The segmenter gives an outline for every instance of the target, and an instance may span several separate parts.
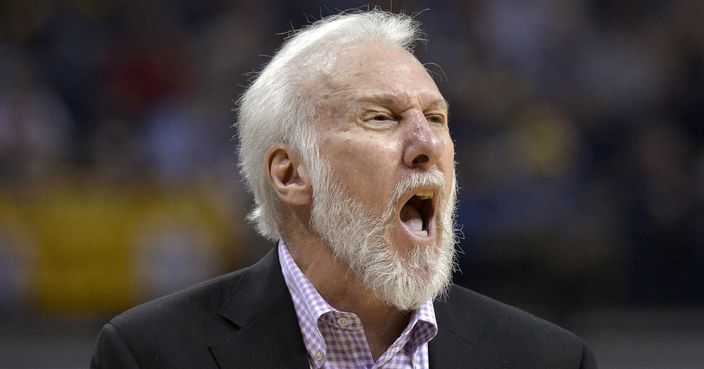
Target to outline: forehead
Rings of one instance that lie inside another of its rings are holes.
[[[372,100],[383,104],[399,103],[416,100],[432,102],[439,101],[444,101],[435,83],[424,67],[412,54],[400,47],[386,43],[356,45],[339,50],[334,56],[334,68],[325,78],[325,83],[321,86],[325,94],[337,95],[342,94],[347,98],[358,100]]]

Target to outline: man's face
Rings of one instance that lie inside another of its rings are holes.
[[[326,166],[329,181],[314,178],[313,223],[323,239],[377,295],[382,295],[393,304],[405,309],[412,308],[437,294],[447,282],[451,269],[454,240],[452,232],[452,215],[454,203],[454,152],[447,121],[447,105],[435,84],[418,60],[403,49],[386,45],[364,45],[346,49],[338,54],[336,73],[320,82],[316,122],[321,156]],[[383,281],[384,268],[394,269],[394,275]],[[415,288],[417,297],[405,298],[402,294],[413,294]]]

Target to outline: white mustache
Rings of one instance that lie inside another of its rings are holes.
[[[442,209],[445,198],[446,187],[445,187],[446,181],[443,174],[437,169],[433,169],[427,172],[413,171],[410,176],[397,184],[388,201],[385,207],[385,213],[383,219],[388,222],[392,219],[394,213],[403,205],[400,202],[404,195],[413,190],[426,187],[437,187],[438,191],[437,195],[439,196],[438,209]]]

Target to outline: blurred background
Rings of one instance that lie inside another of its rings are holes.
[[[704,21],[704,1],[570,0],[398,1],[371,4],[415,15],[423,23],[429,43],[417,46],[417,54],[428,66],[451,105],[451,128],[456,144],[460,190],[458,216],[464,235],[460,245],[462,272],[455,275],[456,282],[522,308],[574,330],[592,344],[602,368],[704,368]],[[336,11],[362,5],[352,1],[103,0],[1,0],[0,5],[0,368],[86,368],[100,325],[125,308],[252,263],[272,246],[256,235],[243,218],[252,205],[237,171],[232,109],[243,88],[280,45],[285,32]]]

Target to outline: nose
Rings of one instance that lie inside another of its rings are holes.
[[[440,131],[432,127],[423,114],[419,114],[410,121],[405,136],[403,159],[404,164],[409,168],[427,170],[433,167],[440,158],[445,148],[445,144],[442,135]]]

